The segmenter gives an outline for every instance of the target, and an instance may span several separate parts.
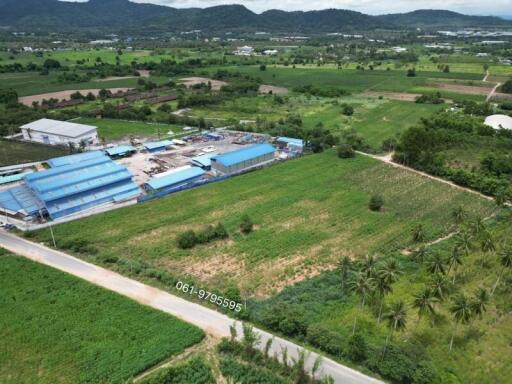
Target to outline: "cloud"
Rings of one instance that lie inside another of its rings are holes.
[[[278,2],[274,0],[242,0],[238,1],[234,0],[131,0],[140,3],[151,3],[170,6],[178,8],[197,7],[203,8],[216,5],[237,3],[242,4],[248,8],[256,12],[261,12],[269,9],[296,10],[315,10],[331,8],[348,9],[370,14],[380,14],[402,12],[406,12],[419,9],[441,9],[450,10],[467,14],[490,15],[508,15],[512,13],[511,0],[495,0],[487,2],[479,0],[319,0],[315,1],[307,0],[282,0]]]

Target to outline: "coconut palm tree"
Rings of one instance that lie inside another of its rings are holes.
[[[510,270],[512,269],[512,247],[508,246],[503,249],[500,254],[500,263],[502,267],[502,268],[494,285],[491,292],[491,297],[494,293],[494,292],[498,285],[500,280],[507,269]]]
[[[379,296],[380,306],[379,305],[378,323],[380,323],[381,319],[384,298],[387,294],[392,292],[392,284],[396,282],[399,278],[402,273],[401,266],[397,259],[393,258],[390,258],[377,268],[375,281],[376,283],[376,290]]]
[[[427,271],[433,275],[435,275],[439,274],[444,275],[446,271],[446,260],[438,253],[431,255],[427,261],[426,262],[426,267]]]
[[[471,225],[471,230],[473,234],[473,235],[477,236],[481,234],[481,233],[485,231],[485,224],[483,218],[480,216],[476,216],[472,222]]]
[[[338,264],[338,270],[340,274],[342,282],[342,291],[346,290],[345,289],[345,283],[348,278],[349,273],[352,266],[352,262],[350,258],[347,256],[343,256],[345,257],[342,257]]]
[[[481,260],[481,266],[483,267],[486,260],[486,256],[490,253],[495,252],[496,248],[490,232],[486,231],[484,232],[483,233],[483,237],[481,241],[481,249],[483,253],[483,256]]]
[[[430,282],[430,288],[431,288],[434,295],[438,300],[442,302],[445,298],[450,288],[450,283],[448,279],[444,276],[439,274],[435,274],[432,278]]]
[[[366,299],[369,294],[373,291],[374,287],[374,279],[368,276],[366,272],[358,271],[349,282],[350,289],[358,295],[360,299],[360,310],[364,309]],[[357,319],[358,315],[354,319],[353,330],[353,334],[355,334]]]
[[[461,206],[459,206],[452,209],[451,215],[456,225],[459,225],[463,223],[466,217],[466,213],[463,207]]]
[[[419,263],[423,263],[424,260],[428,257],[429,253],[428,248],[424,245],[422,245],[414,252],[413,257],[414,260]]]
[[[424,229],[422,224],[417,224],[412,230],[412,238],[414,242],[419,243],[424,242],[426,237]]]
[[[469,323],[472,317],[472,314],[470,302],[467,297],[463,294],[459,294],[454,299],[450,308],[450,313],[451,311],[453,317],[456,324],[454,332],[452,334],[450,342],[450,352],[453,346],[454,336],[457,330],[459,324],[465,324]]]
[[[449,266],[447,274],[449,274],[453,267],[453,277],[452,284],[456,283],[455,282],[456,271],[457,267],[463,264],[463,256],[458,247],[456,246],[455,245],[447,260]]]
[[[431,287],[425,286],[422,291],[418,294],[414,296],[413,307],[418,310],[418,318],[417,322],[416,327],[417,328],[423,316],[426,315],[430,316],[435,314],[435,310],[434,305],[440,300],[435,296]]]
[[[481,320],[483,315],[487,310],[487,305],[490,299],[489,292],[485,288],[480,287],[477,290],[473,298],[470,303],[470,308],[474,319],[477,315]]]
[[[363,260],[362,260],[360,265],[361,267],[361,271],[367,274],[368,277],[374,278],[376,274],[377,262],[375,256],[367,254]]]
[[[392,339],[393,334],[398,331],[402,331],[405,330],[407,323],[407,316],[406,307],[403,301],[398,301],[391,304],[388,311],[386,312],[384,316],[388,323],[390,331],[387,337],[383,352],[382,358],[384,358],[387,347],[389,343]]]
[[[472,239],[471,234],[466,230],[465,230],[461,232],[456,236],[456,245],[462,253],[463,253],[467,256],[471,251],[472,247],[472,242],[471,244]]]

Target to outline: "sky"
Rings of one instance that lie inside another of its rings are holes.
[[[173,6],[177,8],[194,7],[205,7],[223,4],[242,4],[251,10],[259,13],[269,9],[280,9],[289,11],[294,10],[314,10],[330,8],[348,9],[370,14],[380,14],[406,12],[419,9],[443,9],[450,10],[466,14],[479,15],[495,15],[499,16],[508,15],[512,15],[512,0],[490,0],[486,1],[478,0],[313,0],[282,0],[278,1],[272,0],[155,0],[133,0],[131,1],[142,3],[150,3]]]

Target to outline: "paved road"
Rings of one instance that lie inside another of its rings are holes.
[[[227,316],[203,306],[190,302],[166,292],[125,277],[108,270],[86,262],[66,254],[26,240],[0,230],[0,246],[7,249],[16,254],[24,256],[32,260],[52,267],[76,276],[95,284],[133,299],[138,302],[163,311],[201,328],[206,332],[217,337],[229,336],[229,327],[233,324],[233,320]],[[349,384],[377,384],[382,382],[323,357],[322,366],[317,376],[331,376],[336,383]],[[288,349],[288,355],[290,359],[296,358],[301,347],[295,344],[264,331],[255,329],[261,340],[260,345],[262,349],[268,339],[274,338],[270,352],[273,356],[275,352],[280,356],[284,349]],[[309,353],[306,366],[311,367],[317,357],[317,353]],[[242,335],[241,324],[237,321],[238,334]]]

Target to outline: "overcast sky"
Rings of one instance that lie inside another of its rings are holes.
[[[222,4],[231,4],[235,3],[244,5],[248,8],[258,13],[270,9],[297,10],[308,10],[332,8],[349,9],[358,11],[369,14],[380,14],[402,12],[406,12],[418,9],[447,9],[467,14],[490,15],[512,15],[512,0],[392,0],[282,0],[278,1],[274,0],[165,0],[131,0],[140,3],[153,3],[163,5],[169,5],[175,7],[205,7]]]

